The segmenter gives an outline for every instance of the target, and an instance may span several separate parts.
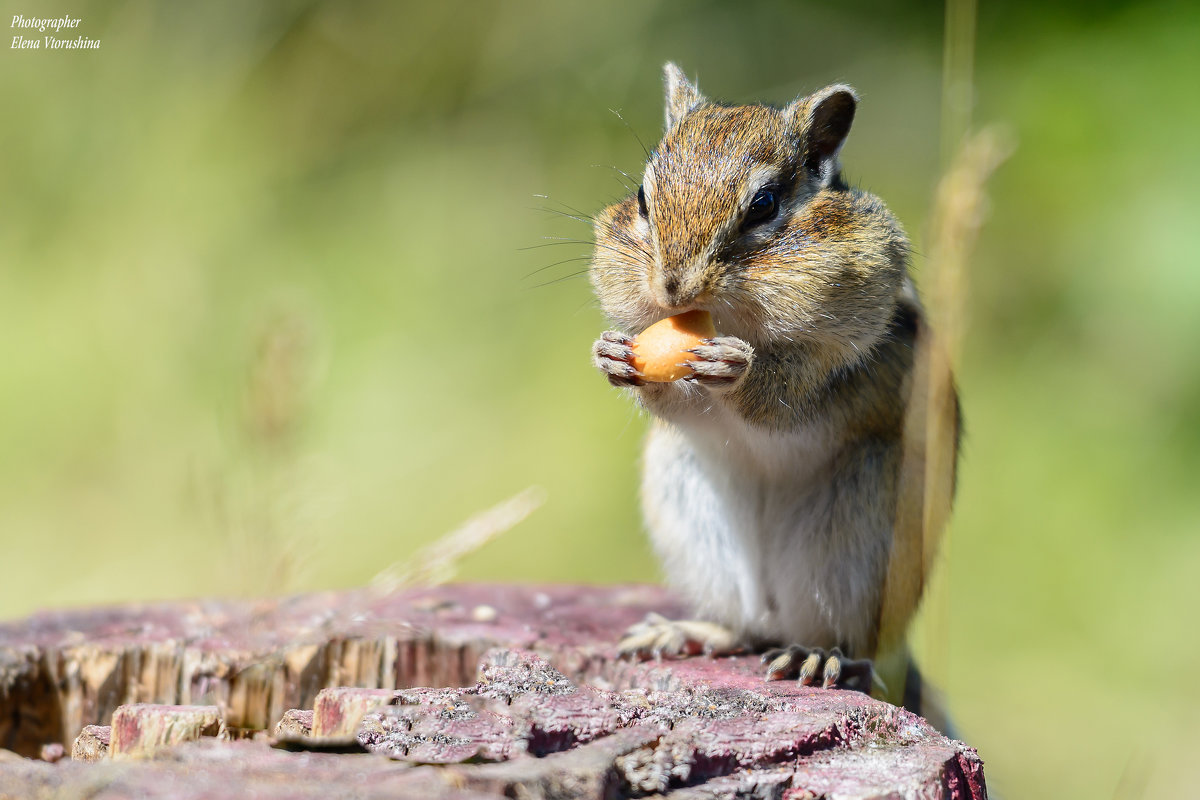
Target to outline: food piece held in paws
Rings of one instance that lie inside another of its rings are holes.
[[[661,320],[649,327],[636,338],[632,346],[634,357],[632,363],[646,381],[664,383],[676,381],[691,374],[693,370],[685,364],[692,357],[687,351],[702,344],[702,340],[714,337],[716,332],[710,312],[701,310],[693,310]]]

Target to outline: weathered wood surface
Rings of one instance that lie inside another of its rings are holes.
[[[0,747],[33,757],[60,743],[77,757],[56,762],[0,757],[0,798],[65,796],[194,798],[423,797],[435,798],[540,797],[618,798],[664,793],[677,798],[769,797],[773,798],[986,797],[982,765],[974,749],[945,738],[916,716],[853,692],[802,687],[790,681],[766,683],[754,656],[638,663],[616,660],[613,646],[622,630],[649,612],[680,613],[672,600],[657,587],[534,587],[469,585],[443,587],[381,597],[362,592],[314,595],[256,603],[200,602],[44,614],[0,627]],[[122,724],[129,751],[144,760],[112,758],[110,744]]]

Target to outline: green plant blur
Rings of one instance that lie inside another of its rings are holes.
[[[549,500],[533,517],[462,563],[462,579],[614,582],[657,578],[636,509],[636,460],[644,419],[589,366],[588,348],[604,326],[586,283],[589,225],[576,219],[627,193],[661,128],[660,65],[677,60],[711,97],[779,102],[838,79],[855,84],[864,100],[843,157],[850,178],[883,196],[914,236],[916,274],[938,165],[942,9],[936,5],[668,2],[553,3],[75,2],[79,34],[102,40],[100,51],[0,51],[0,617],[47,607],[205,594],[261,594],[358,585],[473,514],[536,483]],[[984,4],[979,13],[976,122],[1007,122],[1019,148],[991,182],[992,209],[970,270],[969,333],[959,375],[968,428],[946,585],[945,687],[964,738],[981,749],[993,787],[1012,797],[1168,796],[1196,782],[1176,755],[1195,752],[1200,644],[1193,618],[1200,606],[1200,357],[1198,240],[1200,11],[1181,3]],[[7,1],[1,18],[45,13]]]

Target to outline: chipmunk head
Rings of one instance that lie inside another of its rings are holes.
[[[715,315],[720,330],[757,344],[779,337],[820,341],[850,348],[869,346],[888,324],[903,272],[906,244],[898,227],[877,199],[849,191],[842,181],[838,156],[853,121],[858,99],[852,88],[835,84],[780,108],[757,105],[727,106],[709,102],[673,63],[666,66],[666,134],[649,158],[637,195],[608,208],[596,220],[597,245],[591,277],[607,314],[636,331],[660,318],[694,308],[705,308]]]

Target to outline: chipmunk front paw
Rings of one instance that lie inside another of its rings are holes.
[[[630,627],[618,644],[619,656],[642,658],[688,655],[726,655],[740,650],[740,643],[732,631],[718,624],[699,620],[688,620],[672,621],[652,612],[641,622]]]
[[[818,683],[824,688],[850,688],[869,693],[875,677],[872,662],[866,659],[848,659],[837,646],[827,653],[820,648],[810,648],[798,645],[788,647],[769,650],[762,655],[762,663],[767,665],[766,680],[797,679],[802,685],[814,685]]]
[[[694,357],[685,363],[693,370],[693,374],[684,379],[712,389],[729,389],[745,375],[753,360],[754,355],[753,348],[746,342],[731,335],[702,340],[701,346],[687,350]]]
[[[645,383],[639,370],[632,363],[634,356],[632,348],[633,339],[617,331],[605,331],[593,346],[593,363],[601,372],[605,374],[612,385],[620,387],[641,386]]]

